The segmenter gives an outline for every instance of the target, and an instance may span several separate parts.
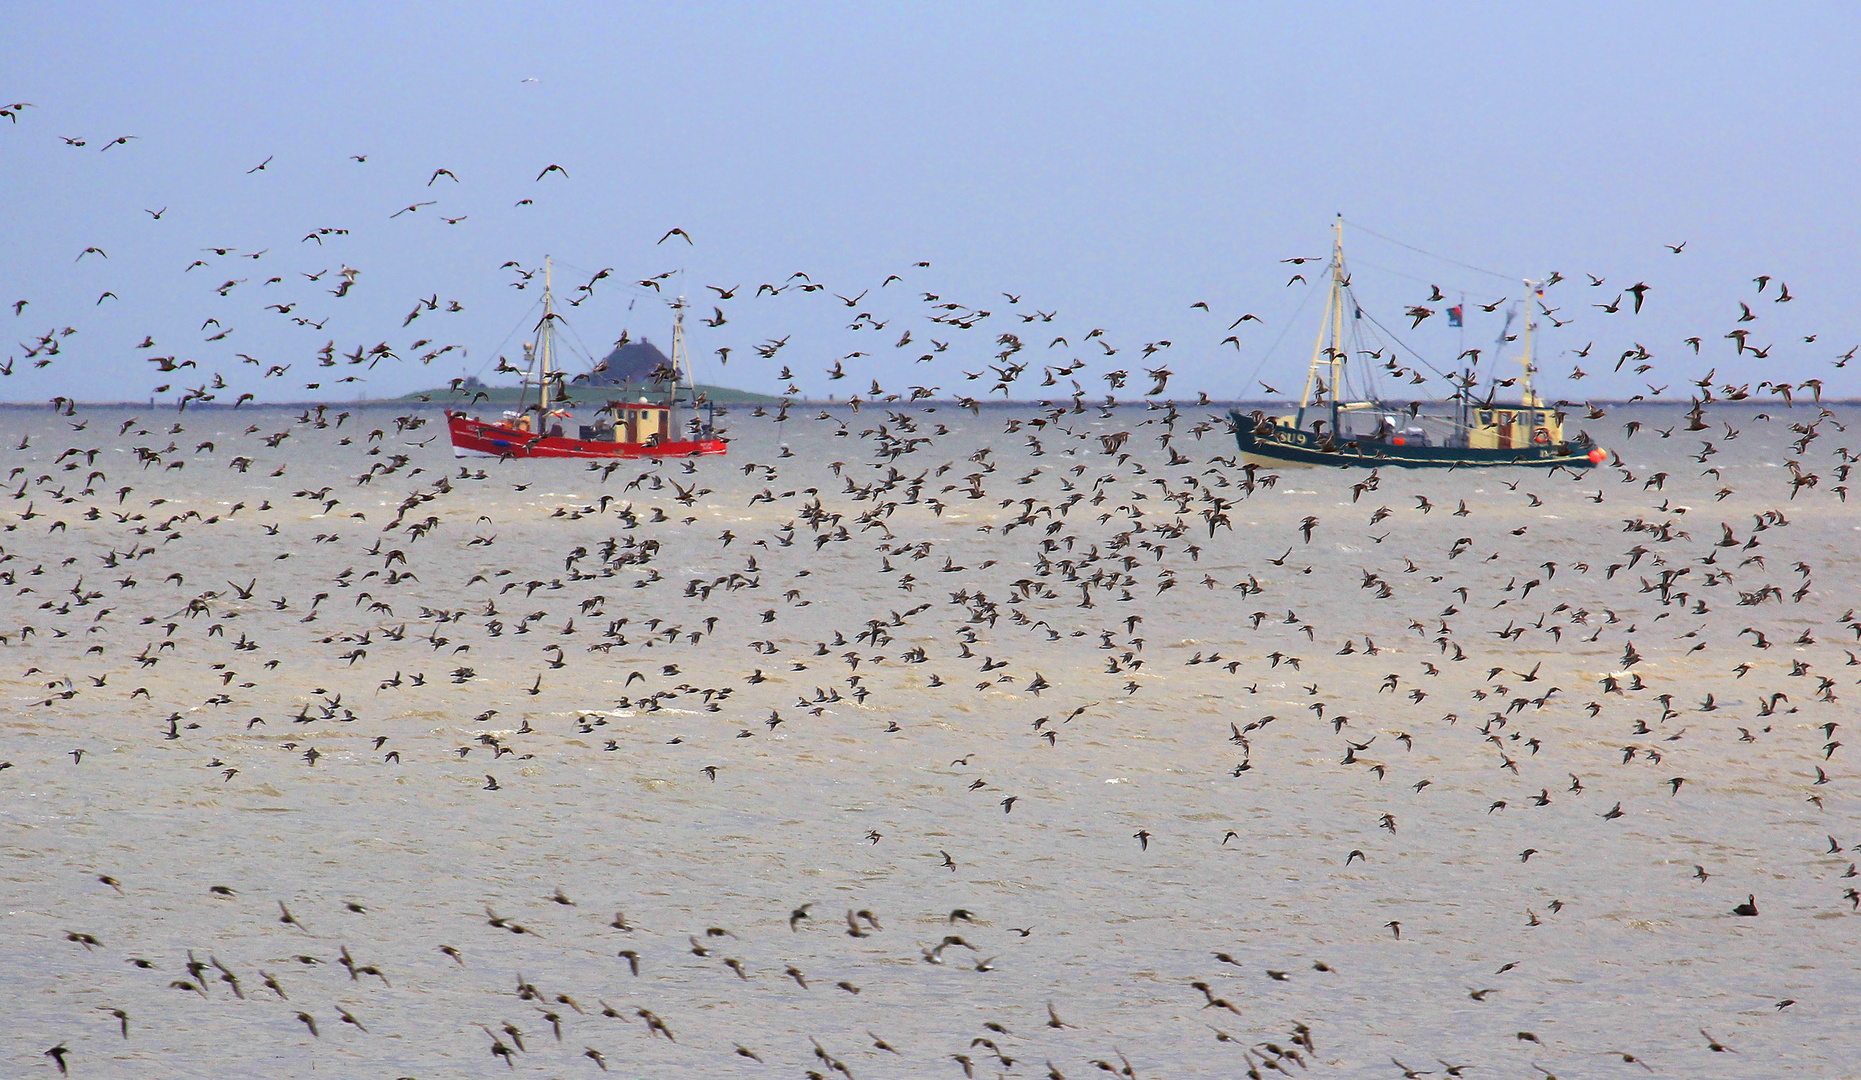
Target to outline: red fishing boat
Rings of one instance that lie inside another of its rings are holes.
[[[572,404],[564,386],[563,373],[555,364],[555,325],[560,316],[553,309],[550,260],[546,259],[542,316],[534,343],[525,345],[529,367],[524,376],[525,405],[493,420],[448,410],[446,415],[455,456],[582,458],[662,458],[725,454],[728,442],[715,434],[712,409],[700,403],[690,377],[685,348],[683,324],[684,297],[674,301],[670,391],[662,402],[639,396],[636,401],[610,400],[596,411],[593,424],[576,423],[567,406]],[[681,431],[679,394],[681,377],[689,394],[693,415]],[[528,401],[534,385],[535,401]]]

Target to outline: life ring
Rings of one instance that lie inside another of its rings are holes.
[[[1548,445],[1551,441],[1551,436],[1547,429],[1539,426],[1532,431],[1532,443],[1540,445]]]

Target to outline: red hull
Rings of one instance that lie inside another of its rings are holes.
[[[486,422],[449,412],[447,418],[455,456],[478,455],[496,457],[539,458],[579,458],[586,459],[686,457],[726,453],[726,441],[714,438],[652,444],[586,440],[564,437],[540,436],[503,425]]]

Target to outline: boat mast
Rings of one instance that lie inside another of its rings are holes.
[[[1297,426],[1303,427],[1307,410],[1314,404],[1325,404],[1325,391],[1320,374],[1321,364],[1328,368],[1331,381],[1330,387],[1331,421],[1333,438],[1338,434],[1340,380],[1343,357],[1343,291],[1346,281],[1343,267],[1342,244],[1342,217],[1340,213],[1334,223],[1334,249],[1330,264],[1331,281],[1326,313],[1315,344],[1297,419]]]
[[[547,430],[545,422],[549,408],[549,383],[553,360],[553,322],[555,318],[551,280],[553,257],[546,254],[545,261],[544,303],[545,309],[538,331],[537,352],[537,364],[539,387],[538,431]]]
[[[677,396],[681,373],[685,373],[684,377],[689,379],[689,364],[686,348],[684,326],[684,312],[688,304],[686,297],[679,295],[670,303],[674,313],[674,324],[671,348],[672,386],[668,401],[668,441],[677,441],[679,429],[677,411]],[[693,395],[695,402],[695,387]]]
[[[1341,437],[1342,368],[1345,361],[1344,338],[1344,290],[1348,282],[1345,272],[1342,251],[1342,215],[1338,214],[1334,223],[1334,252],[1332,260],[1332,285],[1331,302],[1333,322],[1330,356],[1332,417],[1331,422],[1331,435],[1334,440]]]
[[[1536,368],[1534,362],[1534,342],[1537,319],[1532,307],[1542,302],[1543,282],[1526,279],[1525,283],[1528,289],[1525,308],[1525,322],[1522,334],[1522,354],[1517,358],[1523,367],[1521,401],[1524,406],[1531,407],[1538,404],[1532,378]]]

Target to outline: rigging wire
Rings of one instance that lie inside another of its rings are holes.
[[[671,276],[662,280],[670,281],[676,277],[678,287],[670,297],[658,289],[652,290],[618,281],[611,287],[626,295],[628,300],[622,328],[623,337],[630,331],[633,314],[639,301],[649,298],[676,313],[677,306],[675,297],[683,297],[682,286],[686,284],[687,269],[681,267],[671,272]],[[557,258],[556,265],[592,277],[597,273]],[[588,362],[591,371],[598,362],[577,336],[575,341],[583,350],[581,358]],[[688,354],[684,373],[688,381],[695,381],[695,373]],[[650,339],[642,335],[638,341],[650,344]],[[559,321],[567,328],[566,319],[559,314]]]
[[[1445,256],[1440,255],[1379,233],[1353,220],[1351,223],[1355,229],[1404,248],[1445,262],[1510,282],[1523,281],[1521,277],[1493,271]]]
[[[519,318],[517,322],[492,351],[492,355],[500,360],[504,359],[501,354],[510,341],[529,321],[529,314],[542,305],[539,297]],[[482,375],[486,369],[492,365],[493,361],[488,359],[481,362],[479,370],[475,375]]]
[[[1281,330],[1248,377],[1248,382],[1257,382],[1259,373],[1273,356],[1295,324],[1316,291],[1316,282],[1308,282],[1308,288],[1297,307],[1284,323]]]
[[[1424,284],[1436,287],[1432,281],[1363,260],[1359,258],[1354,257],[1350,260],[1353,266],[1365,266],[1387,275],[1400,278],[1420,284]],[[1483,298],[1479,294],[1475,294],[1477,304]],[[1509,297],[1504,297],[1500,299],[1509,299]],[[1463,302],[1465,298],[1463,294]]]
[[[609,287],[638,298],[651,296],[670,306],[671,301],[660,290],[650,290],[624,280],[614,280],[612,268],[608,268],[610,274],[609,278],[603,280]],[[558,258],[555,262],[557,267],[567,269],[586,276],[591,279],[600,271],[591,271],[586,268],[570,263]],[[684,274],[682,268],[674,274]]]
[[[1453,377],[1442,372],[1369,313],[1358,307],[1357,312],[1360,319],[1369,322],[1393,346],[1408,351],[1421,364],[1453,385]],[[1366,382],[1366,399],[1379,405],[1385,405],[1386,401],[1377,385],[1375,369],[1364,364],[1361,371]],[[1439,416],[1413,416],[1413,420],[1445,425],[1450,430],[1461,427],[1457,421]],[[1445,399],[1450,402],[1472,402],[1471,395],[1465,390],[1457,390]],[[1360,345],[1364,332],[1359,328],[1353,326],[1352,337]],[[1363,350],[1363,355],[1375,355]]]
[[[1424,355],[1397,336],[1395,332],[1386,327],[1364,308],[1357,299],[1353,290],[1347,286],[1346,291],[1352,302],[1356,313],[1361,319],[1366,319],[1388,337],[1389,341],[1407,352],[1422,366],[1448,382],[1451,387],[1454,383],[1454,376],[1441,370],[1431,363]],[[1362,226],[1357,226],[1358,229],[1423,254],[1459,265],[1484,273],[1504,278],[1499,274],[1430,253],[1376,233]],[[1505,331],[1509,329],[1515,316],[1520,301],[1514,301],[1507,313],[1505,327],[1501,332],[1501,345],[1503,345]],[[1356,264],[1367,266],[1404,277],[1409,276],[1359,260]],[[1450,399],[1460,398],[1466,393],[1465,389],[1460,389],[1450,395]],[[1501,347],[1496,347],[1490,360],[1496,364]],[[1477,361],[1471,368],[1477,374],[1482,372],[1481,364]],[[1464,350],[1454,366],[1460,366],[1458,361],[1465,358]],[[1463,345],[1464,343],[1464,320],[1463,322]],[[1513,281],[1524,280],[1507,278]],[[1505,299],[1501,298],[1495,305]]]
[[[1359,308],[1358,310],[1362,318],[1376,327],[1393,343],[1409,353],[1418,363],[1427,368],[1436,375],[1451,382],[1453,377],[1437,368],[1425,357],[1405,342],[1368,312]]]
[[[558,316],[558,323],[561,330],[575,340],[568,345],[571,355],[588,364],[591,369],[595,362],[591,351],[579,337],[574,328],[568,321]]]
[[[1351,305],[1349,342],[1353,350],[1336,358],[1340,362],[1360,356],[1376,357],[1380,355],[1382,343],[1386,342],[1392,347],[1392,358],[1385,366],[1392,367],[1402,352],[1411,356],[1414,364],[1445,380],[1453,389],[1447,400],[1460,402],[1463,413],[1468,405],[1481,404],[1472,394],[1473,383],[1458,385],[1456,377],[1442,370],[1362,307],[1346,275],[1343,279],[1340,301],[1348,299]],[[1353,382],[1362,381],[1366,399],[1380,406],[1383,402],[1376,367],[1360,363],[1339,371],[1339,384],[1331,388],[1334,409],[1346,395],[1344,383],[1347,371]],[[1358,225],[1358,230],[1426,256],[1509,282],[1524,281],[1529,287],[1534,283],[1432,253]],[[1522,306],[1527,320],[1531,319],[1531,305],[1535,300],[1543,307],[1542,292],[1516,300],[1507,310],[1505,325],[1488,361],[1497,364],[1507,339],[1507,335]],[[1359,263],[1398,277],[1421,281],[1409,275],[1373,264]],[[1489,387],[1483,407],[1490,407],[1499,384],[1493,383]],[[1483,367],[1477,357],[1469,373],[1476,383]],[[1286,335],[1284,329],[1267,353],[1269,357]],[[1366,337],[1380,347],[1374,352],[1364,347]],[[1342,266],[1334,262],[1333,273],[1348,274]],[[1467,354],[1464,350],[1453,366],[1459,369]],[[1298,308],[1301,312],[1315,287],[1315,283]],[[1342,348],[1345,343],[1341,340],[1334,343],[1334,348]],[[1464,346],[1464,321],[1462,327],[1462,342]],[[1459,426],[1455,421],[1449,421],[1451,426]],[[1494,308],[1504,299],[1494,302]],[[1265,366],[1264,356],[1260,366]]]
[[[1454,376],[1442,372],[1419,353],[1404,342],[1367,312],[1363,312],[1361,316],[1387,334],[1390,340],[1413,355],[1418,362],[1454,386]],[[1506,325],[1502,330],[1490,361],[1496,364],[1499,358],[1497,353],[1501,351],[1506,339],[1506,332],[1510,327],[1516,312],[1509,310]],[[1471,392],[1471,386],[1457,387],[1447,400],[1463,400],[1471,404],[1478,404],[1478,400]],[[1490,405],[1497,389],[1497,384],[1489,382],[1486,404]],[[1477,375],[1485,373],[1482,365],[1476,361],[1471,370]]]
[[[491,352],[493,359],[482,360],[476,375],[481,376],[498,360],[508,359],[501,355],[513,338],[528,325],[533,332],[540,320],[532,321],[531,316],[540,310],[542,302],[540,295],[524,312],[510,330]],[[565,314],[557,311],[557,325],[572,341],[566,342],[572,355],[592,366],[595,362],[591,350],[575,331]],[[671,301],[664,296],[630,284],[615,282],[611,287],[628,295],[628,313],[632,312],[637,301],[650,295],[670,307]],[[593,277],[595,272],[557,258],[556,267]]]

